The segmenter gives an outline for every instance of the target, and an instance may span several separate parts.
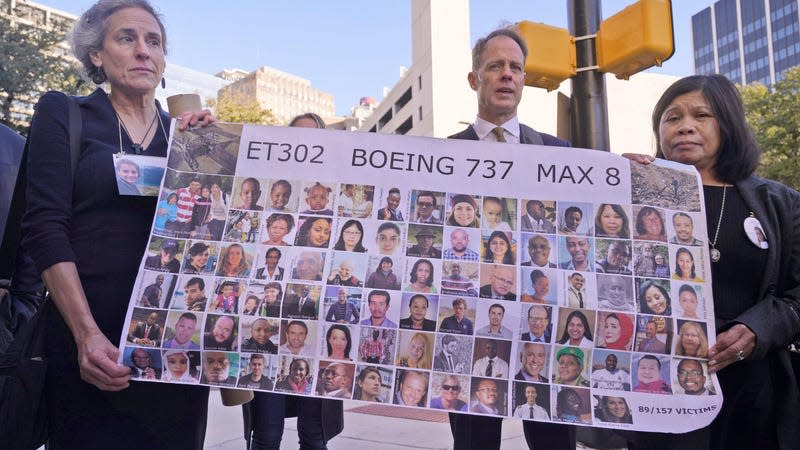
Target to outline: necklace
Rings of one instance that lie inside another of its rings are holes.
[[[148,127],[141,140],[138,144],[134,142],[130,145],[130,150],[137,155],[143,153],[143,144],[150,132],[158,117],[159,121],[160,119],[157,109]],[[133,137],[131,133],[126,126],[117,112],[115,110],[115,114],[118,120],[118,127],[119,139],[120,153],[124,153],[122,149],[122,143],[121,132],[123,128],[131,139],[133,142]]]
[[[726,195],[727,183],[723,187],[723,191],[722,202],[718,221],[713,241],[709,241],[710,249],[710,257],[712,262],[718,262],[721,257],[721,253],[716,247],[724,211]]]

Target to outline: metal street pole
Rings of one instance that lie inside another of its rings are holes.
[[[590,38],[576,40],[576,58],[579,71],[571,80],[572,90],[571,103],[571,138],[573,146],[609,151],[608,115],[604,77],[597,69],[586,70],[580,71],[580,68],[592,67],[597,65],[595,53],[595,39]],[[601,0],[568,0],[569,32],[577,38],[584,36],[593,35],[597,32],[602,18],[601,7]]]

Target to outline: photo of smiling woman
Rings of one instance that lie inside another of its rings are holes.
[[[467,227],[476,228],[480,227],[478,208],[475,198],[469,195],[461,194],[455,194],[450,199],[450,204],[451,208],[445,224],[452,226]]]
[[[595,234],[597,237],[630,238],[630,228],[628,216],[625,210],[621,205],[615,204],[611,204],[602,203],[598,207],[595,219]]]
[[[423,369],[431,369],[432,347],[431,334],[419,332],[413,333],[408,331],[401,331],[400,335],[400,349],[396,364],[396,366]]]
[[[674,271],[672,278],[676,280],[687,281],[702,282],[703,278],[698,275],[698,271],[695,262],[694,254],[688,249],[684,247],[680,247],[676,252],[675,257],[675,264]]]
[[[506,264],[511,265],[515,264],[515,258],[513,249],[509,235],[512,234],[501,231],[493,231],[488,239],[484,239],[483,260],[485,262],[499,264]]]
[[[338,250],[363,253],[368,250],[363,246],[364,228],[360,221],[353,219],[345,221],[341,226],[341,230],[337,241],[334,246],[334,250]]]
[[[707,334],[705,330],[705,324],[697,322],[678,320],[679,331],[675,351],[675,355],[680,356],[686,356],[702,358],[708,358],[708,351],[709,347]]]
[[[667,284],[658,280],[642,280],[638,292],[639,312],[644,314],[663,315],[671,315],[671,301],[668,289]]]
[[[327,248],[330,240],[332,221],[330,218],[313,217],[307,217],[301,216],[300,220],[302,223],[297,232],[294,245],[321,248]]]
[[[599,398],[597,407],[595,409],[595,416],[599,421],[614,423],[625,423],[629,424],[633,423],[631,411],[624,397],[607,396],[603,396]]]
[[[249,276],[251,270],[253,255],[245,250],[244,246],[237,244],[233,244],[222,249],[220,261],[217,270],[216,275],[230,277],[245,278]]]
[[[213,264],[211,267],[207,267],[211,251],[216,253],[215,249],[211,246],[203,242],[195,242],[188,248],[184,264],[184,269],[182,273],[198,275],[213,272]]]
[[[645,206],[640,208],[636,215],[635,232],[636,232],[635,239],[640,240],[659,241],[666,242],[667,238],[665,229],[663,212],[653,207]]]
[[[633,321],[628,315],[620,313],[601,313],[598,323],[598,342],[597,347],[601,348],[630,351],[634,328]]]
[[[566,320],[559,325],[561,332],[561,336],[557,343],[583,347],[591,347],[593,344],[593,337],[592,332],[594,321],[594,311],[588,311],[572,310],[567,316]],[[568,309],[562,309],[562,313],[568,311]],[[591,322],[587,319],[587,315],[591,318]]]
[[[591,424],[592,422],[588,399],[589,390],[566,387],[561,387],[556,394],[556,412],[554,419],[564,422],[573,423],[580,423]]]

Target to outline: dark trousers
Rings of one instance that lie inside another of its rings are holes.
[[[245,437],[249,442],[247,447],[251,450],[279,450],[283,434],[286,402],[286,397],[282,394],[259,392],[254,392],[254,399],[243,406],[246,426]],[[297,397],[298,408],[298,431],[300,450],[323,450],[327,449],[322,423],[322,399],[303,397]],[[246,427],[249,420],[250,427]]]
[[[450,425],[454,440],[454,449],[461,450],[473,449],[478,450],[499,449],[501,440],[502,418],[488,417],[449,413]],[[568,450],[574,449],[576,444],[574,427],[566,425],[524,420],[523,429],[528,447],[533,450],[535,444],[537,450],[543,449]]]

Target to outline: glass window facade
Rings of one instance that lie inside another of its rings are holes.
[[[772,23],[772,33],[773,49],[776,81],[780,80],[784,71],[796,65],[800,64],[800,20],[798,16],[797,0],[770,0],[770,16]]]
[[[714,43],[712,30],[711,9],[707,8],[692,17],[693,42],[694,54],[695,73],[707,75],[715,73],[714,50]]]
[[[692,17],[695,74],[721,73],[736,83],[750,83],[759,82],[768,86],[781,79],[784,71],[800,64],[800,16],[798,12],[798,0],[718,0],[714,5],[699,12]],[[771,65],[774,70],[775,79],[771,79]],[[740,28],[737,17],[737,8],[741,23]],[[743,58],[745,67],[740,64]]]

